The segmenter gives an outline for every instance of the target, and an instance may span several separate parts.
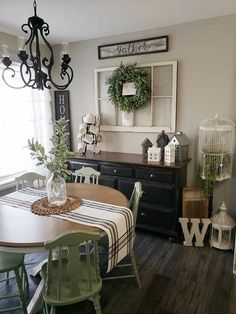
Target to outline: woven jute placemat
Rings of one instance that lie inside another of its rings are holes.
[[[54,214],[59,214],[63,213],[68,212],[79,207],[81,204],[81,199],[77,196],[69,195],[68,194],[66,203],[60,206],[56,206],[49,204],[48,199],[47,197],[42,198],[34,202],[31,206],[31,212],[38,215],[42,215],[46,216]]]

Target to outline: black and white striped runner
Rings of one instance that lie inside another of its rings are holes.
[[[133,217],[132,212],[128,208],[87,200],[82,200],[82,203],[80,207],[70,212],[52,216],[56,218],[67,220],[90,226],[97,227],[106,232],[109,240],[108,261],[108,272],[127,255],[129,254],[132,248],[133,244],[134,229],[133,224]],[[32,203],[41,198],[46,196],[46,192],[29,188],[25,188],[25,189],[9,194],[0,198],[0,203],[21,209],[30,210]]]

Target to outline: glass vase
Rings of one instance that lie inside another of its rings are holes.
[[[64,178],[57,173],[52,173],[47,182],[46,188],[47,190],[47,195],[49,204],[55,206],[59,206],[63,205],[66,201],[67,200],[66,185]]]

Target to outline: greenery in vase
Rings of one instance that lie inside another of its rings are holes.
[[[121,63],[121,65],[116,69],[112,73],[106,80],[106,84],[108,85],[108,90],[107,92],[112,103],[118,107],[121,111],[130,112],[134,111],[148,104],[148,102],[150,99],[150,79],[148,73],[145,69],[136,67],[136,63],[132,64],[126,64]],[[123,85],[125,83],[134,83],[136,91],[135,95],[122,95]]]
[[[69,133],[67,130],[68,121],[63,118],[54,122],[53,123],[53,127],[54,135],[49,139],[52,143],[52,147],[48,154],[46,154],[45,149],[42,144],[41,144],[33,138],[28,140],[28,147],[31,151],[31,155],[32,159],[39,161],[36,165],[42,165],[48,169],[52,173],[56,173],[63,176],[65,178],[72,173],[68,169],[68,165],[69,157],[75,153],[68,151],[67,143],[69,138]]]

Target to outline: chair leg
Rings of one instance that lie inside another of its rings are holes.
[[[94,307],[95,307],[96,314],[102,314],[101,310],[100,301],[99,302],[100,297],[99,294],[96,294],[93,298]]]
[[[50,314],[56,314],[56,307],[55,306],[51,306]]]
[[[48,306],[43,300],[43,314],[49,314],[48,310]]]
[[[9,278],[8,280],[9,276],[9,272],[6,272],[5,275],[6,282],[8,285],[9,282]]]
[[[24,282],[26,283],[27,287],[29,286],[28,277],[26,269],[24,263],[22,266],[23,270]]]
[[[26,305],[24,292],[22,286],[22,278],[21,278],[19,273],[19,269],[15,269],[14,272],[15,273],[17,286],[18,286],[19,294],[20,301],[22,308],[24,314],[27,314],[27,309]]]
[[[134,274],[137,282],[138,287],[141,288],[141,283],[138,270],[137,267],[135,256],[133,250],[130,255],[132,265]]]

